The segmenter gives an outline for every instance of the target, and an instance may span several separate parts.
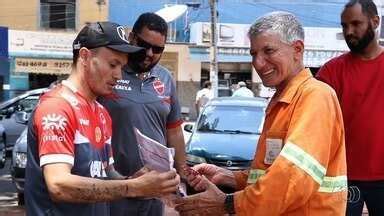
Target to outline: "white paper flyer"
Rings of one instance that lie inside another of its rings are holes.
[[[143,165],[151,169],[151,170],[155,170],[161,172],[165,172],[170,171],[173,167],[174,162],[173,158],[174,154],[174,148],[169,148],[152,139],[148,137],[142,133],[136,128],[134,128],[136,139],[138,144],[140,157],[143,163]]]

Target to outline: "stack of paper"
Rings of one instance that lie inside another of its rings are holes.
[[[165,172],[169,171],[173,168],[174,160],[173,158],[175,153],[173,148],[169,148],[150,138],[141,133],[137,128],[134,128],[135,135],[138,143],[140,157],[144,166],[148,167],[149,169],[158,171],[159,172]],[[177,193],[166,196],[163,196],[161,200],[168,206],[174,206],[174,200],[181,196],[186,196],[185,190],[179,186]]]
[[[164,172],[169,171],[173,168],[174,160],[173,161],[174,153],[174,148],[169,148],[150,138],[141,133],[137,128],[134,128],[135,135],[138,143],[140,157],[143,163],[143,165],[151,169],[151,170],[155,170],[160,172]]]

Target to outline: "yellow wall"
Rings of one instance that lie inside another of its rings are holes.
[[[24,30],[37,30],[37,26],[39,17],[39,0],[0,0],[0,26],[4,26],[11,29]]]
[[[108,6],[109,0],[104,0],[105,4],[100,6],[100,7],[96,4],[96,0],[91,1],[87,0],[77,0],[77,11],[79,19],[77,23],[77,30],[81,29],[84,24],[88,22],[103,21],[107,21],[108,19]]]
[[[174,76],[175,74],[175,80],[180,81],[191,81],[200,82],[201,76],[201,62],[192,60],[190,58],[188,45],[182,44],[166,44],[165,53],[169,52],[170,53],[177,53],[177,60],[175,57],[173,61],[177,62],[176,70]],[[168,59],[169,62],[172,59]]]
[[[39,23],[40,0],[0,0],[0,26],[4,26],[10,29],[21,30],[40,30]],[[91,1],[87,0],[77,0],[76,15],[78,19],[76,23],[77,30],[81,29],[82,26],[87,22],[102,21],[106,21],[108,18],[108,6],[109,0],[105,0],[105,4],[100,6],[100,7],[96,4],[96,0]]]

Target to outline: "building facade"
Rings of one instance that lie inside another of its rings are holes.
[[[1,33],[1,41],[7,39],[7,56],[0,59],[0,74],[2,82],[2,93],[1,97],[4,99],[11,97],[25,90],[43,87],[47,87],[52,82],[66,76],[70,73],[72,57],[72,50],[71,45],[74,38],[75,32],[88,22],[99,21],[103,21],[108,19],[108,0],[20,0],[16,2],[11,0],[2,0],[0,3],[0,26],[3,26],[6,31],[7,38]]]
[[[219,95],[231,95],[231,90],[238,81],[244,81],[258,95],[269,96],[274,92],[266,89],[261,85],[261,81],[256,72],[252,67],[249,52],[249,41],[247,37],[247,31],[251,23],[260,15],[277,10],[291,12],[298,16],[305,28],[306,37],[305,46],[305,66],[311,68],[315,74],[320,66],[329,59],[339,55],[348,50],[342,36],[340,25],[340,13],[347,0],[326,0],[322,1],[312,0],[298,0],[276,1],[261,0],[257,1],[237,0],[218,0],[217,4],[218,18],[217,30],[218,40],[218,81]],[[193,104],[196,93],[204,81],[209,79],[209,65],[210,13],[209,0],[148,0],[144,1],[134,0],[115,0],[110,2],[109,9],[109,20],[118,22],[128,27],[132,26],[134,22],[141,13],[150,11],[155,12],[175,4],[186,4],[188,8],[183,15],[173,21],[169,22],[168,45],[175,49],[171,58],[176,58],[179,66],[169,67],[175,76],[178,92],[183,109],[189,112],[191,117],[195,118],[195,112]],[[171,57],[167,53],[168,49],[166,49],[163,57]],[[176,71],[172,71],[172,68],[180,68]],[[180,54],[186,57],[180,59]],[[189,70],[193,64],[193,71]]]
[[[209,27],[210,15],[209,0],[76,0],[19,0],[16,5],[13,0],[1,0],[0,5],[0,37],[0,85],[6,98],[23,90],[46,86],[51,82],[68,74],[70,70],[68,64],[71,60],[72,56],[71,42],[75,33],[87,22],[108,20],[120,23],[129,29],[141,13],[150,11],[155,12],[167,6],[171,6],[175,4],[184,4],[188,6],[184,14],[169,23],[168,42],[161,63],[172,72],[176,81],[183,112],[190,113],[191,118],[195,118],[194,101],[195,95],[204,81],[209,79]],[[245,81],[252,90],[257,94],[265,92],[260,80],[251,65],[251,58],[249,54],[249,41],[246,34],[250,24],[260,15],[277,10],[288,11],[296,14],[305,27],[306,38],[305,45],[305,65],[315,72],[327,60],[348,50],[343,39],[340,27],[340,13],[347,0],[297,0],[275,1],[261,0],[257,1],[239,0],[219,0],[217,4],[218,18],[218,61],[219,95],[230,95],[232,86],[239,81]],[[381,12],[381,1],[377,1]]]

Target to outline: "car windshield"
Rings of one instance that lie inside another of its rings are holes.
[[[200,118],[197,126],[197,130],[201,132],[226,133],[245,134],[260,134],[262,129],[264,118],[264,107],[238,106],[207,106],[204,110]]]

